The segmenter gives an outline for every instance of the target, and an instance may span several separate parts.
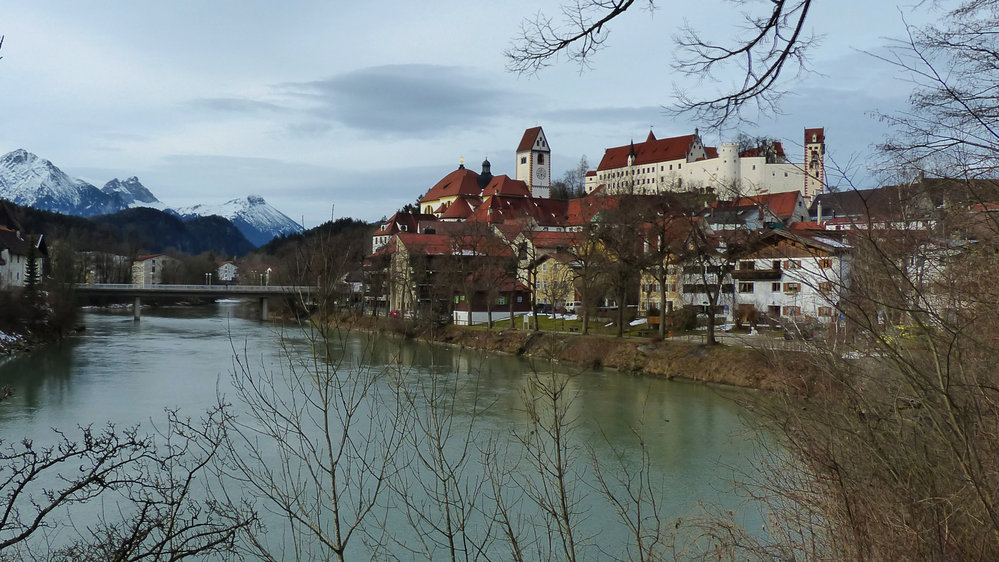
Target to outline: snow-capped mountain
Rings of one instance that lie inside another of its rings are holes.
[[[165,207],[145,186],[143,186],[136,176],[132,176],[123,181],[115,178],[105,184],[101,191],[111,197],[119,207],[124,208],[143,206],[157,208],[161,210]]]
[[[19,205],[66,214],[86,217],[115,213],[129,208],[148,207],[179,215],[185,220],[200,216],[216,215],[229,219],[249,241],[259,246],[282,234],[302,232],[303,227],[264,201],[263,197],[255,196],[232,200],[224,204],[215,206],[201,205],[175,210],[169,208],[155,197],[134,175],[124,180],[113,179],[99,189],[88,182],[72,178],[50,162],[21,148],[0,157],[0,198],[9,200]]]
[[[111,197],[96,187],[82,180],[71,178],[50,162],[22,149],[18,149],[0,157],[0,197],[20,205],[67,214],[82,216],[93,216],[117,211]]]
[[[231,200],[221,205],[197,205],[175,210],[184,220],[199,216],[208,216],[217,215],[229,219],[243,234],[249,241],[258,246],[267,243],[277,235],[303,232],[303,227],[267,203],[264,198],[257,195],[251,195],[245,198]]]

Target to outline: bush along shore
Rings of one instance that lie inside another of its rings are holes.
[[[728,385],[762,390],[797,393],[801,391],[800,380],[788,381],[786,372],[808,373],[807,354],[793,351],[774,352],[750,347],[718,345],[710,346],[669,339],[662,341],[652,338],[620,338],[604,335],[586,335],[526,330],[488,330],[480,328],[451,325],[436,328],[422,327],[400,319],[374,319],[366,317],[356,320],[354,326],[367,331],[398,335],[417,340],[481,350],[556,360],[589,368],[611,368],[627,373]],[[780,368],[774,363],[779,358]]]
[[[76,323],[77,311],[71,295],[41,291],[26,287],[14,290],[0,291],[0,356],[8,356],[31,350],[38,346],[61,340],[66,334],[77,329]]]

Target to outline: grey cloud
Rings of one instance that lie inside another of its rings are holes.
[[[273,103],[243,98],[201,98],[188,101],[188,105],[194,108],[212,111],[238,113],[285,113],[291,111],[291,109]]]
[[[481,124],[496,116],[510,112],[516,105],[517,94],[498,86],[488,77],[466,68],[431,65],[388,65],[363,69],[339,75],[326,80],[281,85],[280,89],[284,94],[317,104],[312,113],[317,119],[334,121],[352,128],[372,133],[424,137],[455,129]]]

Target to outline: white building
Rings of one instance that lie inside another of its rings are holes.
[[[220,282],[227,283],[232,283],[237,279],[238,269],[235,263],[231,261],[224,261],[219,267],[217,273],[217,277]]]
[[[177,261],[163,254],[150,254],[152,255],[138,256],[132,265],[132,283],[135,284],[145,286],[162,283],[163,271],[167,264]]]
[[[767,316],[773,319],[832,321],[836,316],[836,304],[849,276],[849,262],[846,245],[832,238],[773,229],[755,243],[753,248],[738,259],[733,270],[723,279],[716,314],[725,317],[726,321],[747,320],[754,314]],[[681,298],[684,304],[699,306],[708,301],[700,286],[705,283],[695,266],[687,266],[682,277]],[[715,277],[708,273],[708,283],[715,283]]]
[[[19,233],[0,226],[0,289],[12,287],[23,287],[26,283],[28,274],[29,244]],[[35,246],[34,251],[35,255],[38,279],[41,279],[46,252],[42,237],[38,236],[34,242]]]
[[[672,191],[711,190],[724,197],[800,191],[808,204],[813,196],[822,193],[824,184],[824,129],[806,129],[805,147],[806,163],[789,163],[780,142],[774,143],[765,150],[758,148],[740,152],[738,143],[724,143],[718,147],[706,147],[696,131],[691,135],[661,139],[657,139],[651,131],[645,141],[607,149],[595,173],[586,175],[586,191],[590,193],[602,186],[607,193],[655,194]]]

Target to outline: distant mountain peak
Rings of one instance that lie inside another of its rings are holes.
[[[259,246],[282,234],[287,234],[303,232],[303,227],[270,205],[260,195],[250,195],[244,198],[233,199],[221,205],[198,205],[176,210],[183,218],[188,219],[199,216],[206,216],[217,215],[228,219],[253,243]]]
[[[115,213],[129,208],[148,207],[176,214],[187,220],[197,216],[217,215],[228,219],[254,244],[259,246],[280,235],[301,232],[303,227],[267,203],[261,195],[253,195],[231,200],[219,206],[197,205],[186,209],[170,210],[161,202],[134,175],[122,180],[115,178],[108,182],[100,189],[84,181],[70,177],[49,161],[39,157],[20,147],[0,157],[0,197],[19,205],[66,214],[86,217]]]
[[[136,203],[159,203],[159,200],[146,188],[142,185],[137,176],[132,176],[123,181],[115,178],[108,182],[101,190],[106,194],[119,197],[122,204],[127,207],[132,206],[136,206]]]

